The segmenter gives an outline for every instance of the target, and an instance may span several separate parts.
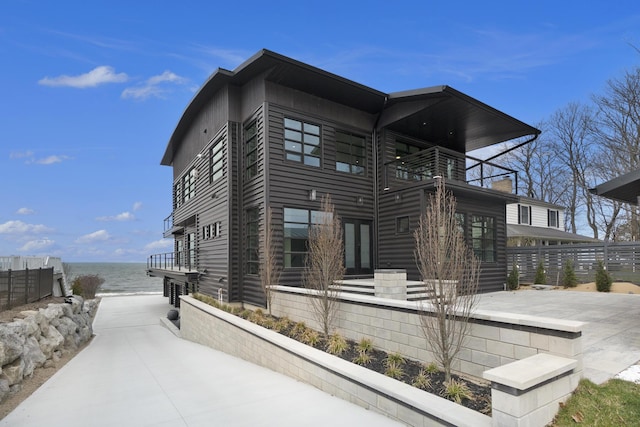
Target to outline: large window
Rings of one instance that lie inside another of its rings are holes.
[[[246,235],[246,274],[259,274],[259,210],[256,208],[251,208],[246,211],[246,221],[245,225]]]
[[[396,177],[400,179],[409,180],[422,180],[423,167],[418,167],[415,165],[408,165],[404,161],[396,165]],[[423,149],[419,147],[402,141],[395,141],[395,159],[398,160],[404,157],[417,153]]]
[[[220,138],[210,150],[209,155],[209,177],[211,183],[215,181],[223,176],[223,156],[224,140]]]
[[[258,140],[257,123],[255,120],[245,127],[244,133],[245,155],[246,178],[250,179],[258,174]]]
[[[518,205],[518,223],[521,224],[531,225],[531,208],[530,206],[522,205]]]
[[[321,154],[320,127],[317,125],[288,118],[284,118],[284,124],[285,132],[284,139],[286,158],[287,160],[299,162],[312,166],[319,167]]]
[[[487,216],[471,215],[471,234],[473,251],[480,261],[487,262],[496,262],[496,241],[495,218]]]
[[[192,168],[175,184],[174,189],[174,207],[178,208],[195,196],[196,186],[196,179],[197,173],[195,168]]]
[[[321,211],[315,211],[303,209],[289,208],[284,208],[284,264],[285,268],[298,267],[304,267],[308,250],[308,243],[309,229],[311,225],[324,223],[323,219],[325,214]]]
[[[358,175],[364,175],[366,172],[366,150],[364,137],[348,133],[336,131],[336,171],[347,172]]]

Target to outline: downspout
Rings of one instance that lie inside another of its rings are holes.
[[[372,132],[373,165],[374,169],[374,181],[373,185],[374,193],[374,227],[375,233],[373,243],[374,260],[373,258],[374,271],[378,267],[379,259],[378,245],[379,235],[379,179],[384,178],[379,175],[380,164],[379,160],[378,141],[378,126],[381,116],[384,111],[388,101],[388,96],[385,95],[382,107],[375,120]]]

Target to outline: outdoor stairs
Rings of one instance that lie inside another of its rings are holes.
[[[370,279],[347,279],[340,281],[340,291],[346,293],[361,295],[375,296],[375,286],[374,281],[371,277]],[[415,301],[428,300],[432,298],[432,292],[430,293],[426,291],[422,282],[418,281],[407,281],[407,301]]]

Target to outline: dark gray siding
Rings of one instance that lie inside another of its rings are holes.
[[[371,139],[371,128],[360,128],[353,125],[358,122],[363,126],[371,125],[372,117],[364,113],[347,109],[342,106],[335,106],[329,102],[284,89],[276,92],[276,98],[281,102],[285,102],[287,94],[296,98],[287,103],[296,103],[297,110],[291,110],[280,105],[269,104],[269,173],[268,177],[269,205],[273,210],[273,221],[277,228],[277,240],[280,247],[279,254],[282,258],[282,243],[283,209],[287,207],[320,210],[322,197],[329,194],[339,217],[374,221],[374,181],[373,158]],[[322,159],[320,168],[286,160],[284,148],[284,116],[320,125],[321,129]],[[336,158],[335,135],[336,130],[352,132],[365,137],[367,148],[366,175],[360,176],[336,171],[335,158]],[[292,286],[300,286],[302,269],[298,268],[283,269],[280,284]],[[317,197],[315,201],[309,201],[309,192],[316,189]],[[363,205],[358,205],[357,196],[363,196]],[[343,120],[353,118],[349,124]]]

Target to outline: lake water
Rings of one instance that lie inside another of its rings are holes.
[[[105,281],[98,291],[98,294],[136,294],[159,293],[163,292],[163,283],[162,278],[150,277],[146,275],[146,263],[68,263],[70,267],[70,278],[66,278],[70,284],[74,277],[82,275],[97,275],[105,279]]]

